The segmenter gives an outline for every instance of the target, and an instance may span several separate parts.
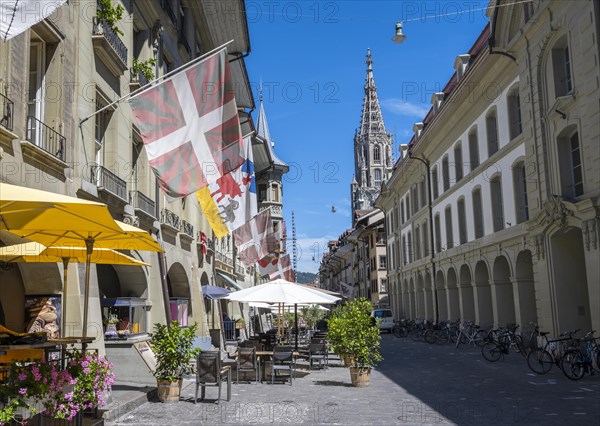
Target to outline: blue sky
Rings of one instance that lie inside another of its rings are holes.
[[[484,11],[476,10],[487,6],[489,0],[459,1],[258,1],[246,0],[252,52],[246,61],[258,108],[258,85],[262,79],[264,104],[277,155],[290,165],[290,171],[284,178],[284,213],[288,227],[288,250],[291,254],[291,211],[295,212],[299,254],[298,271],[316,272],[328,241],[337,238],[344,230],[351,227],[350,184],[354,172],[353,151],[353,138],[360,119],[366,72],[365,56],[367,48],[371,48],[375,80],[387,130],[395,135],[394,149],[411,139],[413,123],[422,121],[429,108],[431,95],[443,88],[453,72],[453,63],[456,56],[467,52],[488,21]],[[404,21],[405,42],[399,46],[391,41],[397,20]],[[422,20],[423,16],[437,16]]]

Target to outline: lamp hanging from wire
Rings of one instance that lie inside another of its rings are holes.
[[[402,29],[402,23],[403,22],[399,21],[396,24],[396,34],[392,37],[392,41],[396,42],[394,43],[400,44],[404,42],[407,36],[403,34]]]

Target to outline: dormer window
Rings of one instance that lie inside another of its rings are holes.
[[[413,131],[416,139],[418,139],[419,138],[424,126],[424,123],[422,122],[418,122],[413,125]]]
[[[463,54],[457,56],[454,63],[454,67],[456,71],[457,81],[460,81],[463,77],[466,72],[469,62],[470,58],[470,54]]]
[[[432,95],[431,102],[433,109],[434,113],[437,113],[439,109],[440,109],[445,96],[444,92],[437,92]]]

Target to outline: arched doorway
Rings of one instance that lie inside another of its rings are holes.
[[[587,274],[582,233],[580,228],[568,227],[555,233],[550,237],[551,263],[553,270],[553,278],[554,300],[556,315],[556,332],[577,329],[588,330],[592,328]]]
[[[422,275],[418,273],[417,280],[417,287],[416,291],[417,297],[417,315],[425,319],[427,318],[427,314],[425,308],[425,302],[424,283]]]
[[[167,274],[167,281],[172,320],[176,320],[183,326],[187,326],[189,320],[193,317],[191,301],[190,287],[188,278],[184,268],[180,263],[176,262],[171,265]]]
[[[516,319],[523,329],[531,322],[538,323],[537,314],[537,306],[535,292],[534,277],[532,261],[532,253],[528,250],[524,250],[518,254],[516,264],[516,295],[515,299],[517,303]]]
[[[468,320],[475,321],[476,316],[475,313],[475,308],[473,288],[472,283],[471,272],[468,265],[463,264],[460,269],[460,289],[461,311],[461,318],[464,320]]]
[[[495,321],[496,325],[501,326],[512,323],[516,323],[515,312],[514,295],[512,285],[510,278],[510,268],[507,259],[503,256],[497,256],[494,262],[493,270],[494,292],[495,298],[494,305],[496,314]]]
[[[96,264],[96,270],[103,321],[111,323],[112,319],[119,321],[114,325],[119,332],[127,332],[133,335],[151,331],[148,316],[148,289],[146,275],[142,267],[104,264]],[[108,328],[104,334],[107,340],[119,338]]]
[[[457,284],[457,278],[456,274],[455,269],[451,267],[447,272],[446,287],[447,291],[448,311],[448,320],[455,320],[460,318],[460,305],[459,294]]]
[[[209,278],[206,272],[203,272],[200,279],[202,287],[204,285],[209,285]]]
[[[425,304],[427,316],[427,319],[433,321],[435,317],[432,284],[431,275],[428,271],[425,276]]]
[[[439,314],[438,317],[439,321],[445,321],[449,319],[448,310],[447,299],[443,272],[441,270],[437,272],[436,279],[436,284],[438,303]]]
[[[475,284],[474,291],[476,314],[476,320],[480,326],[485,326],[494,325],[494,314],[488,268],[484,261],[480,261],[476,263],[475,272]]]
[[[410,306],[410,313],[412,318],[417,318],[416,303],[416,297],[414,281],[412,277],[411,277],[409,282]]]

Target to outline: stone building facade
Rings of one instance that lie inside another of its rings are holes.
[[[386,214],[391,304],[397,317],[449,320],[474,320],[482,325],[516,323],[525,329],[531,321],[554,334],[571,329],[597,329],[600,325],[599,201],[600,189],[600,80],[598,39],[600,8],[597,2],[536,1],[503,6],[500,0],[491,2],[488,11],[490,22],[468,53],[456,56],[455,72],[443,91],[432,96],[432,107],[422,123],[415,123],[413,136],[376,203]]]
[[[98,113],[104,107],[147,84],[150,77],[163,75],[229,41],[228,52],[244,136],[255,130],[249,113],[255,107],[243,59],[250,51],[250,42],[243,0],[229,0],[221,2],[181,0],[112,0],[112,8],[123,7],[124,13],[114,29],[98,18],[96,0],[83,0],[65,4],[52,15],[22,34],[0,45],[0,178],[4,182],[107,203],[112,216],[150,232],[164,246],[164,255],[131,250],[128,254],[151,265],[147,267],[92,265],[91,276],[90,329],[87,334],[98,337],[94,345],[104,351],[114,350],[113,360],[132,355],[104,340],[103,317],[126,306],[132,306],[137,337],[127,340],[145,339],[153,324],[166,322],[165,296],[173,318],[189,324],[197,321],[200,325],[199,335],[208,336],[211,323],[206,317],[201,285],[215,284],[217,271],[227,275],[242,286],[253,285],[254,273],[236,262],[232,239],[216,241],[195,196],[172,201],[161,195],[127,102],[120,102]],[[24,326],[23,302],[28,296],[61,294],[62,288],[62,264],[14,264],[0,270],[0,296],[8,327],[21,332]],[[68,307],[68,335],[81,335],[84,265],[71,264],[68,268],[70,289],[64,302]],[[164,263],[168,296],[163,294],[160,261]],[[20,242],[6,233],[1,233],[1,242],[6,245]],[[147,369],[140,367],[129,372],[133,377],[141,368],[147,376]]]

